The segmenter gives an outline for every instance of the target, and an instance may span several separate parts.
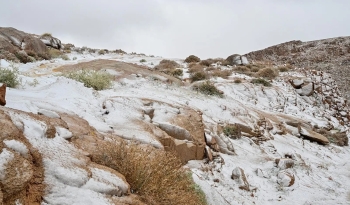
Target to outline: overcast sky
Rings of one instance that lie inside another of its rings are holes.
[[[210,0],[132,0],[126,1],[110,0],[0,0],[0,27],[13,27],[26,32],[40,34],[47,32],[51,33],[66,43],[70,42],[78,46],[86,46],[94,48],[122,49],[128,52],[134,52],[157,55],[172,58],[184,58],[190,54],[194,54],[202,58],[215,57],[226,57],[231,54],[237,53],[242,54],[291,40],[300,40],[304,41],[343,36],[350,36],[350,0]]]

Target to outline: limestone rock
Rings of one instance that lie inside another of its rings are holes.
[[[311,130],[309,130],[305,128],[301,127],[299,133],[300,131],[300,135],[306,139],[311,140],[309,141],[314,141],[320,144],[325,145],[329,144],[329,140],[326,137]]]
[[[248,59],[247,58],[247,57],[236,54],[234,54],[232,55],[226,58],[228,59],[226,59],[230,64],[231,65],[248,65],[249,63]]]
[[[60,40],[52,36],[47,34],[46,36],[45,34],[41,36],[40,39],[44,44],[53,48],[60,50],[62,48],[62,44]]]
[[[6,94],[6,84],[2,84],[2,86],[0,88],[0,104],[1,106],[5,106],[6,104],[6,98],[5,100]]]
[[[294,174],[291,173],[287,171],[280,171],[277,176],[278,180],[277,183],[281,185],[281,186],[288,187],[292,186],[295,182],[295,178]]]
[[[314,92],[314,84],[313,82],[302,86],[301,89],[296,89],[296,91],[299,95],[304,96],[311,96]]]
[[[250,190],[250,186],[248,182],[243,169],[239,167],[236,167],[232,172],[231,178],[236,181],[239,185],[239,188],[248,191]]]
[[[284,170],[285,169],[292,168],[294,165],[294,161],[292,159],[286,158],[282,158],[280,159],[276,159],[275,161],[277,165],[277,167]]]

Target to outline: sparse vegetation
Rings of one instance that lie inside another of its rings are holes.
[[[180,66],[178,63],[172,60],[168,60],[164,59],[156,66],[155,65],[155,70],[171,70],[176,68]]]
[[[66,54],[62,54],[64,55],[61,55],[61,58],[64,60],[70,60],[70,59]]]
[[[112,85],[112,75],[106,72],[91,70],[81,70],[79,71],[72,72],[65,74],[63,74],[63,76],[80,82],[84,83],[84,86],[90,88],[90,87],[96,90],[102,90],[110,88]]]
[[[150,146],[144,146],[133,143],[128,144],[123,141],[119,144],[115,144],[111,142],[104,142],[104,144],[97,147],[102,150],[92,157],[92,161],[112,168],[124,175],[131,187],[131,191],[139,196],[144,203],[152,205],[175,205],[179,204],[196,205],[205,205],[206,201],[205,196],[198,186],[195,185],[190,174],[182,168],[181,161],[172,153],[157,149]]]
[[[183,70],[181,69],[175,69],[172,73],[173,76],[175,77],[179,77],[183,75]]]
[[[10,68],[4,68],[0,67],[0,83],[5,83],[7,86],[8,87],[14,88],[18,86],[20,83],[20,79],[18,76],[19,72],[18,68],[13,65],[11,65]]]
[[[228,125],[223,128],[223,132],[226,136],[231,138],[233,139],[237,139],[241,137],[241,131],[239,127],[235,125]]]
[[[100,55],[104,55],[106,53],[104,49],[103,51],[102,49],[98,51],[99,56]],[[90,53],[91,53],[91,52],[90,51]]]
[[[237,84],[242,83],[242,80],[240,79],[235,79],[234,82],[235,83]]]
[[[49,49],[49,56],[52,58],[59,58],[62,54],[63,53],[59,50],[55,49]]]
[[[282,66],[277,69],[281,72],[288,72],[289,71],[288,67],[284,66]]]
[[[217,69],[212,72],[212,76],[220,77],[226,79],[232,74],[232,71],[230,70],[225,70]]]
[[[52,37],[52,34],[50,33],[45,33],[40,36],[42,37]]]
[[[207,75],[203,72],[197,72],[195,73],[191,73],[190,78],[191,82],[199,81],[202,80],[207,79]]]
[[[316,132],[325,136],[330,142],[335,144],[339,146],[348,146],[348,140],[349,140],[346,134],[346,133],[342,132],[344,133],[339,132],[335,133],[330,133],[332,132],[325,130],[327,129],[317,129]]]
[[[189,63],[200,62],[200,58],[194,55],[191,55],[187,57],[184,61],[184,62]]]
[[[271,87],[272,86],[271,83],[270,83],[264,79],[259,78],[257,79],[253,79],[252,78],[251,83],[256,84],[260,84],[267,87]]]
[[[270,80],[275,78],[279,75],[278,70],[275,69],[270,67],[266,67],[266,68],[261,69],[256,73],[256,77],[265,78],[270,79]]]
[[[148,62],[144,59],[141,59],[140,61],[141,63],[146,62]]]
[[[194,63],[190,63],[192,64],[189,64],[189,71],[188,69],[189,73],[191,73],[204,72],[204,70],[205,66],[198,64]]]
[[[217,89],[214,84],[213,84],[209,81],[205,81],[207,82],[204,82],[198,85],[195,85],[193,88],[198,91],[204,94],[209,95],[213,95],[221,97],[223,97],[223,92]]]
[[[77,60],[77,57],[73,57],[73,60]]]

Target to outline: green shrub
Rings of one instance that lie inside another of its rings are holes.
[[[70,59],[66,54],[62,54],[64,55],[61,55],[61,58],[64,60],[70,60]]]
[[[257,79],[253,79],[252,78],[251,83],[256,84],[261,84],[267,87],[271,87],[272,86],[271,83],[270,83],[267,81],[263,79],[259,78]]]
[[[16,87],[20,84],[20,78],[18,76],[19,72],[18,68],[12,66],[11,65],[12,69],[8,68],[4,68],[0,67],[0,81],[1,83],[5,83],[7,87],[15,88]]]
[[[63,53],[59,50],[55,49],[49,49],[48,53],[49,53],[50,58],[59,58],[62,54]]]
[[[141,59],[140,61],[141,63],[146,62],[148,62],[144,59]]]
[[[108,73],[100,71],[90,70],[82,70],[78,71],[72,72],[65,74],[63,74],[63,76],[80,82],[84,83],[84,86],[90,88],[90,87],[96,90],[101,90],[110,88],[112,85],[112,75]]]
[[[207,75],[203,72],[195,72],[197,73],[192,73],[190,76],[191,83],[192,82],[203,80],[207,78]]]
[[[183,61],[187,63],[200,62],[200,58],[194,55],[191,55],[187,57],[187,58]]]
[[[241,131],[239,127],[235,125],[228,125],[223,128],[223,133],[227,136],[233,139],[237,139],[241,137]]]
[[[221,97],[223,97],[223,92],[217,89],[213,84],[208,81],[205,82],[198,85],[194,86],[194,89],[204,94],[209,95],[213,95]]]
[[[99,50],[98,53],[100,55],[104,55],[106,53],[105,50]],[[92,53],[91,51],[90,53]]]
[[[73,57],[73,60],[77,60],[77,57]]]

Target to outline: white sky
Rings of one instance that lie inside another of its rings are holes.
[[[126,1],[110,0],[0,0],[0,27],[12,27],[30,33],[41,34],[48,31],[66,43],[72,43],[78,46],[86,46],[94,48],[122,49],[128,52],[133,52],[157,55],[165,57],[184,58],[193,53],[201,58],[218,57],[226,57],[235,53],[243,54],[277,44],[292,40],[300,40],[305,41],[350,35],[350,0],[218,0],[132,0]]]

